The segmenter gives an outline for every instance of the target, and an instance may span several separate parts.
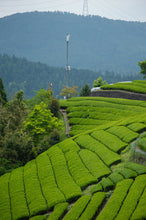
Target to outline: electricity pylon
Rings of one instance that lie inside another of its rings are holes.
[[[83,7],[83,16],[88,16],[88,0],[84,0]]]

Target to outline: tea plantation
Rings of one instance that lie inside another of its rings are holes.
[[[53,146],[33,160],[29,162],[24,166],[14,170],[0,177],[0,220],[46,220],[56,220],[60,219],[67,220],[89,220],[93,219],[114,220],[129,220],[146,219],[146,167],[140,164],[133,162],[129,152],[133,152],[134,142],[140,139],[141,135],[146,131],[146,102],[129,100],[95,97],[81,98],[73,98],[66,101],[62,101],[61,107],[66,109],[71,127],[70,133],[71,137]],[[145,152],[141,157],[146,159]]]

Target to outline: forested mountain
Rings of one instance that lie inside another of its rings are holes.
[[[2,78],[7,95],[9,99],[13,97],[16,92],[20,90],[24,90],[25,98],[30,98],[35,95],[34,90],[37,91],[41,88],[47,89],[49,86],[49,82],[53,84],[52,88],[55,96],[59,97],[60,92],[64,85],[66,85],[66,72],[65,68],[51,67],[45,64],[38,62],[31,62],[23,58],[18,58],[14,56],[10,56],[5,54],[0,56],[0,78]],[[107,71],[103,72],[99,71],[98,72],[94,72],[90,70],[76,69],[71,69],[69,76],[69,86],[75,85],[79,87],[78,92],[82,87],[82,86],[88,83],[91,89],[94,80],[100,76],[109,83],[127,80],[142,79],[142,77],[140,74],[126,75],[115,74],[113,71]]]
[[[132,73],[138,70],[137,62],[145,59],[146,49],[145,38],[146,40],[146,22],[141,23],[139,22],[131,22],[111,20],[97,16],[88,16],[86,17],[73,14],[56,12],[35,12],[29,13],[17,14],[0,19],[0,52],[12,55],[14,54],[19,57],[25,57],[32,61],[39,61],[47,64],[50,66],[65,67],[66,63],[66,34],[70,33],[71,36],[69,44],[69,63],[72,68],[99,70],[105,71],[106,70],[122,73]]]

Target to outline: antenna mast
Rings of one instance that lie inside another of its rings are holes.
[[[83,16],[88,16],[88,0],[84,0],[83,7]]]

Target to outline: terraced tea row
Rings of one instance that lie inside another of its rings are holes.
[[[101,87],[101,89],[106,90],[112,89],[113,90],[124,90],[138,93],[142,93],[146,94],[146,81],[144,80],[134,80],[134,81],[126,83],[116,83],[112,85],[105,85]]]
[[[146,103],[143,101],[127,100],[123,99],[119,99],[96,97],[90,97],[84,98],[86,97],[81,97],[79,98],[74,98],[65,102],[62,102],[62,107],[66,108],[67,114],[68,112],[69,123],[71,126],[71,130],[70,135],[72,136],[97,127],[97,126],[104,125],[108,123],[113,123],[120,120],[126,119],[130,117],[138,117],[145,112],[146,107]],[[145,129],[145,125],[141,124],[135,124],[135,129]],[[132,129],[130,130],[134,129],[134,127],[128,127]]]

